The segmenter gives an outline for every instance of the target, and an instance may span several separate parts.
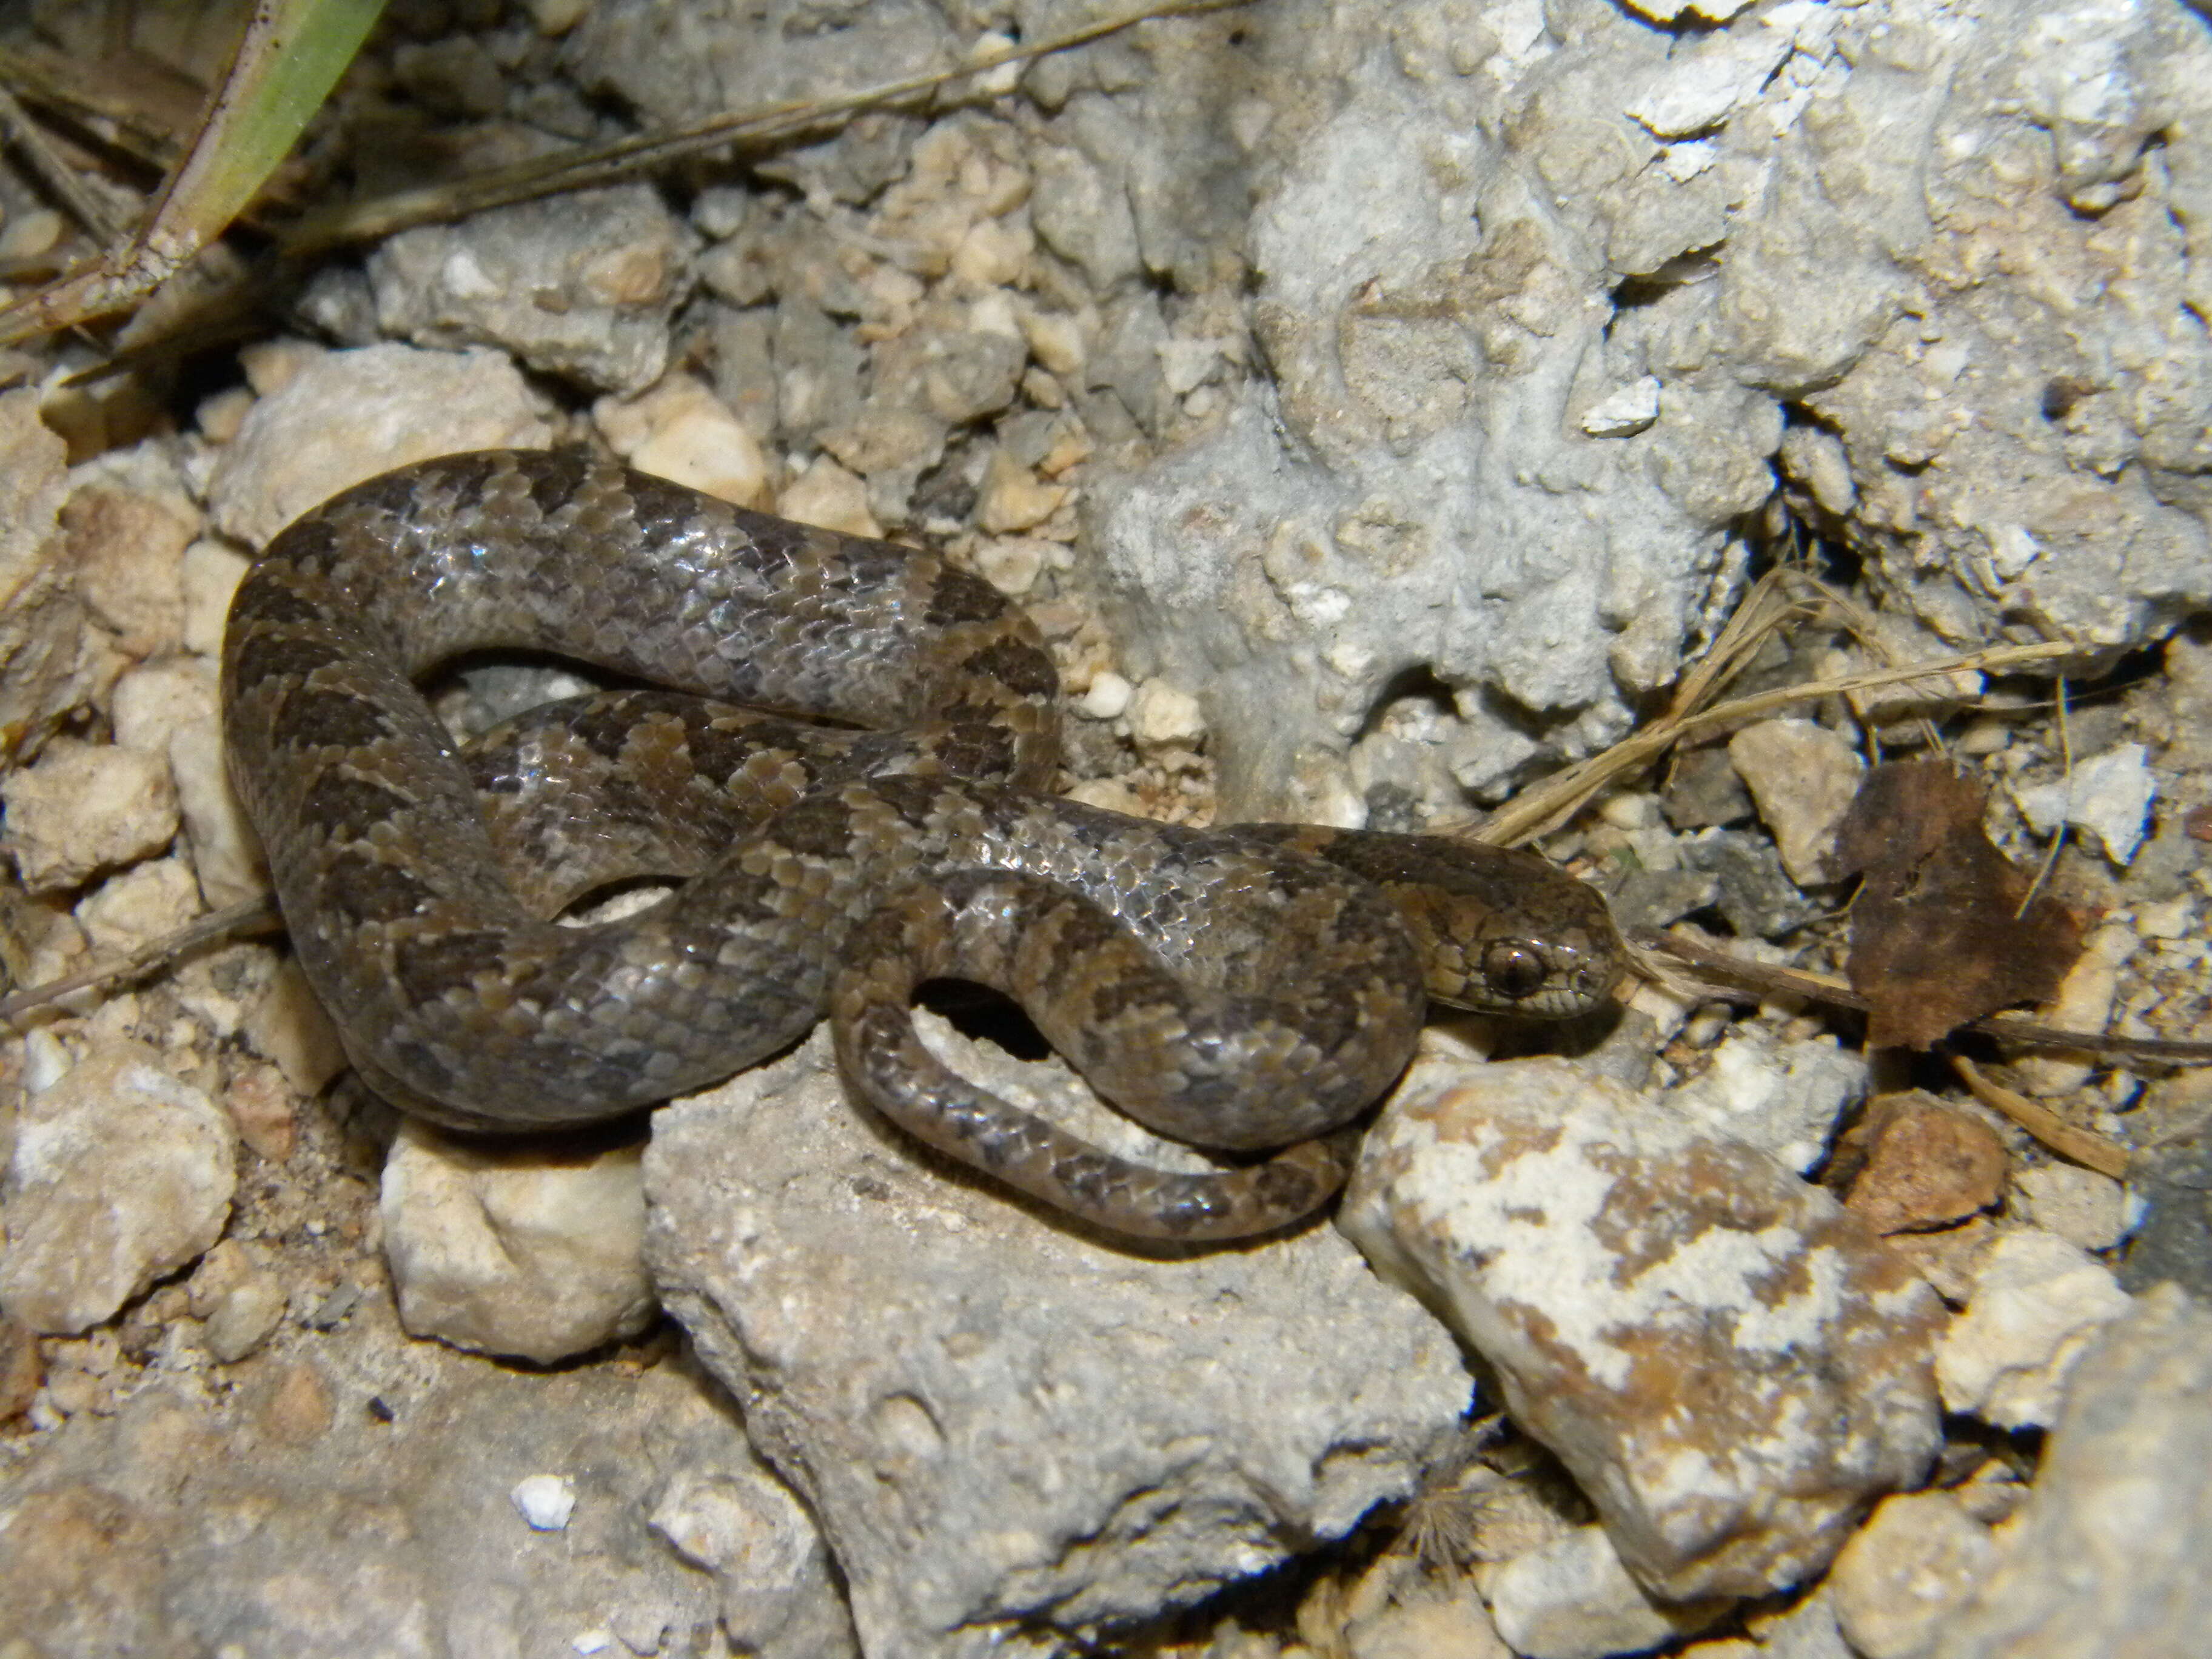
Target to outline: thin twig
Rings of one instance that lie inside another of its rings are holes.
[[[127,233],[95,192],[90,190],[11,93],[0,87],[0,127],[21,150],[35,172],[84,231],[102,248],[118,246]]]
[[[2130,1163],[2130,1150],[2110,1139],[2070,1123],[2048,1108],[1990,1079],[1965,1056],[1952,1054],[1950,1061],[1971,1092],[1979,1102],[2004,1115],[2050,1150],[2115,1180],[2124,1180]]]
[[[167,964],[204,942],[235,934],[270,931],[283,925],[272,899],[263,897],[241,902],[213,913],[147,945],[127,957],[24,990],[0,1001],[0,1021],[15,1024],[23,1016],[81,992],[136,977]]]
[[[2045,856],[2015,911],[2014,921],[2023,916],[2044,887],[2052,872],[2070,831],[2074,767],[2070,740],[2067,678],[2061,675],[2056,681],[2056,726],[2060,743],[2063,810]]]
[[[1863,1012],[1869,1008],[1869,1001],[1839,977],[1748,961],[1695,939],[1654,929],[1638,929],[1630,933],[1631,944],[1737,981],[1758,993],[1795,996]],[[2188,1065],[2212,1065],[2212,1041],[2149,1038],[2112,1033],[2092,1033],[2049,1024],[2024,1016],[1994,1014],[1961,1024],[1956,1030],[1989,1036],[2002,1041],[2039,1048],[2068,1048],[2136,1059]]]
[[[1475,841],[1513,846],[1546,833],[1568,820],[1604,784],[1653,760],[1672,745],[1710,730],[1799,703],[1962,670],[1982,672],[2080,655],[2082,648],[2060,641],[1992,648],[1936,661],[1807,683],[1729,701],[1694,714],[1667,714],[1622,741],[1526,791],[1472,833]]]
[[[1091,43],[1146,21],[1231,9],[1250,0],[1167,0],[1047,39],[985,53],[955,68],[908,76],[826,98],[799,99],[720,114],[675,131],[647,133],[581,150],[559,153],[436,186],[395,193],[309,216],[279,239],[279,252],[289,258],[306,258],[350,243],[374,240],[416,225],[449,221],[486,208],[603,185],[736,143],[785,136],[884,105],[896,103],[957,82]]]

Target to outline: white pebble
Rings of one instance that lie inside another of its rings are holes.
[[[1130,711],[1136,740],[1146,745],[1194,744],[1206,730],[1196,697],[1159,678],[1148,679],[1134,694]]]
[[[1133,694],[1133,687],[1125,678],[1111,671],[1105,671],[1095,676],[1088,690],[1077,704],[1078,712],[1085,718],[1098,720],[1113,720],[1127,711]]]
[[[514,1487],[509,1496],[518,1512],[533,1530],[546,1532],[563,1530],[568,1524],[574,1507],[575,1493],[573,1482],[567,1478],[550,1474],[538,1474],[526,1478]]]

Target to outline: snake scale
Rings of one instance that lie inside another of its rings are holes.
[[[1621,948],[1596,895],[1533,856],[1432,838],[1279,825],[1178,829],[1054,798],[1057,677],[1032,623],[984,580],[927,553],[753,514],[576,451],[463,453],[402,468],[354,487],[289,526],[245,575],[230,612],[222,685],[232,778],[265,848],[297,955],[365,1082],[404,1110],[466,1131],[532,1131],[601,1121],[719,1079],[790,1044],[828,1013],[847,1085],[917,1137],[1060,1209],[1122,1234],[1212,1240],[1276,1229],[1324,1202],[1346,1174],[1346,1125],[1407,1062],[1427,999],[1560,1018],[1596,1005],[1618,975]],[[1201,1175],[1173,1174],[1114,1158],[974,1087],[921,1048],[909,1014],[915,988],[933,978],[969,979],[1006,992],[1109,1101],[1159,1133],[1232,1153],[1289,1148]],[[556,653],[659,686],[550,703],[463,748],[441,726],[415,682],[462,653],[498,647]],[[592,887],[643,873],[685,879],[674,893],[624,920],[575,927],[549,920]]]

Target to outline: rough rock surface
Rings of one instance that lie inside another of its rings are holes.
[[[0,1184],[0,1216],[5,1222],[4,1248],[0,1248],[0,1304],[20,1322],[42,1332],[78,1333],[106,1319],[156,1279],[196,1259],[220,1237],[236,1184],[234,1134],[228,1117],[201,1091],[173,1076],[159,1051],[125,1038],[106,1040],[78,1060],[54,1083],[27,1096],[15,1124],[13,1152]]]
[[[647,1158],[647,1257],[665,1302],[744,1404],[750,1433],[813,1507],[842,1569],[864,1646],[870,1653],[950,1656],[993,1652],[1025,1622],[1077,1632],[1152,1615],[1345,1532],[1375,1503],[1409,1492],[1421,1462],[1451,1430],[1471,1390],[1449,1338],[1408,1297],[1376,1282],[1355,1251],[1327,1226],[1252,1249],[1157,1261],[1074,1235],[981,1182],[949,1173],[847,1103],[820,1033],[791,1058],[662,1110]],[[1066,1110],[1081,1091],[1058,1065],[1025,1066],[950,1038],[967,1073]],[[1111,1115],[1093,1107],[1084,1133],[1114,1134]]]
[[[2108,1270],[2062,1237],[2035,1227],[2003,1231],[1981,1257],[1966,1310],[1953,1322],[1936,1350],[1936,1369],[1946,1407],[2008,1428],[2046,1426],[2054,1421],[2064,1397],[2065,1379],[2102,1324],[2125,1313],[2130,1300]]]
[[[103,1413],[77,1415],[38,1441],[0,1531],[0,1582],[9,1585],[9,1638],[43,1655],[127,1654],[160,1659],[224,1652],[332,1659],[380,1654],[520,1659],[541,1654],[722,1652],[713,1628],[719,1605],[751,1578],[747,1562],[722,1562],[723,1583],[683,1559],[656,1528],[684,1491],[764,1478],[723,1399],[673,1364],[520,1374],[403,1339],[380,1301],[369,1340],[308,1334],[212,1376],[180,1359]],[[815,1621],[819,1647],[763,1649],[778,1659],[836,1658],[840,1607],[818,1581],[785,1606],[786,1623]],[[533,1533],[509,1498],[516,1486],[539,1475],[567,1481],[575,1501],[563,1528]],[[780,1522],[799,1535],[757,1536],[765,1559],[820,1548],[795,1505]],[[778,1592],[766,1572],[750,1581],[765,1598]]]
[[[1826,1564],[1870,1498],[1917,1480],[1938,1443],[1936,1402],[1927,1356],[1942,1312],[1929,1290],[1828,1197],[1752,1148],[1689,1127],[1632,1094],[1565,1060],[1540,1059],[1479,1067],[1419,1064],[1369,1137],[1340,1220],[1386,1276],[1415,1288],[1497,1369],[1515,1419],[1557,1453],[1597,1507],[1623,1559],[1646,1586],[1666,1598],[1759,1595],[1802,1581]]]
[[[40,392],[21,387],[0,394],[0,726],[37,742],[101,681],[100,653],[86,633],[84,609],[70,580],[58,517],[68,492],[67,445],[40,420]]]
[[[368,261],[381,328],[427,346],[499,345],[533,368],[573,379],[595,390],[633,392],[653,384],[669,362],[669,320],[690,287],[690,256],[696,237],[647,185],[628,185],[483,211],[458,224],[423,226],[388,239]]]
[[[422,1125],[404,1123],[384,1167],[380,1205],[387,1255],[402,1322],[410,1332],[479,1351],[550,1363],[645,1330],[658,1311],[639,1254],[646,1217],[639,1174],[642,1145],[633,1140],[605,1150],[586,1145],[561,1153],[457,1141]]]
[[[1497,1627],[1516,1652],[1533,1659],[1607,1659],[1607,1656],[1644,1650],[1705,1626],[1727,1610],[1726,1601],[1663,1606],[1655,1601],[1625,1567],[1603,1528],[1589,1525],[1503,1564],[1486,1584]]]
[[[2212,1535],[2212,1487],[2203,1478],[2212,1448],[2212,1315],[2176,1286],[2148,1290],[2124,1316],[2106,1326],[2069,1380],[2065,1407],[2046,1445],[2034,1491],[2016,1521],[2000,1534],[2000,1556],[1972,1604],[1949,1624],[1935,1649],[1939,1659],[2058,1659],[2086,1654],[2136,1659],[2195,1651],[2212,1622],[2212,1579],[2203,1571],[2205,1540]]]
[[[353,483],[410,461],[487,447],[542,447],[551,436],[542,404],[508,360],[490,351],[445,352],[389,343],[345,352],[314,354],[280,387],[255,403],[234,440],[224,448],[208,485],[208,506],[216,526],[250,546],[258,547],[293,520]]]
[[[2106,646],[2143,640],[2212,597],[2206,295],[2212,287],[2212,40],[2172,0],[1985,1],[1939,10],[1908,1],[1746,9],[1689,39],[1609,5],[1411,4],[1365,33],[1316,0],[1260,18],[1231,93],[1165,67],[1111,99],[1079,91],[1059,118],[1091,198],[1133,208],[1133,255],[1182,280],[1197,246],[1252,271],[1250,325],[1273,378],[1225,383],[1231,416],[1196,447],[1096,491],[1091,509],[1115,586],[1148,646],[1138,666],[1203,692],[1233,812],[1358,814],[1345,750],[1425,668],[1451,693],[1426,764],[1489,792],[1541,752],[1577,752],[1619,732],[1637,695],[1666,676],[1739,564],[1731,527],[1766,500],[1778,464],[1794,505],[1865,554],[1875,586],[1947,642],[2053,635]],[[1229,190],[1178,197],[1152,182],[1168,149],[1253,186],[1249,220]],[[1126,300],[1124,335],[1157,353],[1189,330]]]

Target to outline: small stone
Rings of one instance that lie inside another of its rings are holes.
[[[78,1333],[100,1322],[158,1279],[201,1255],[221,1236],[235,1186],[234,1142],[228,1119],[202,1091],[173,1077],[158,1051],[129,1039],[112,1039],[94,1048],[49,1088],[23,1100],[0,1196],[8,1223],[4,1254],[0,1254],[0,1302],[15,1318],[44,1333]]]
[[[1135,690],[1123,676],[1109,670],[1094,675],[1089,690],[1075,706],[1084,718],[1095,720],[1107,720],[1117,718],[1127,710]]]
[[[410,1120],[404,1124],[384,1169],[380,1208],[401,1322],[415,1335],[434,1336],[459,1346],[550,1363],[642,1331],[658,1311],[639,1258],[645,1213],[640,1183],[641,1146],[628,1144],[593,1155],[557,1155],[458,1142]]]
[[[158,754],[166,753],[172,732],[182,724],[217,716],[217,674],[213,662],[189,657],[173,656],[133,668],[118,680],[111,695],[111,714],[115,741],[119,747]]]
[[[1642,1651],[1712,1624],[1728,1610],[1724,1602],[1662,1604],[1654,1601],[1627,1571],[1602,1527],[1587,1526],[1498,1566],[1486,1587],[1498,1633],[1525,1659],[1597,1659]]]
[[[1044,567],[1047,549],[1052,544],[1026,536],[996,537],[981,544],[973,555],[976,569],[1002,593],[1018,598],[1030,591]]]
[[[72,914],[91,943],[102,951],[118,953],[134,951],[170,934],[188,924],[201,913],[201,896],[188,864],[173,856],[143,864],[106,880],[78,903]]]
[[[2039,836],[2050,836],[2063,823],[2096,836],[2110,860],[2124,867],[2130,863],[2145,835],[2157,783],[2147,763],[2148,750],[2141,743],[2129,743],[2075,765],[2068,777],[2050,784],[2015,792],[2023,815]]]
[[[2001,1552],[1971,1604],[1950,1619],[1937,1650],[1941,1659],[2077,1659],[2081,1656],[2175,1656],[2203,1652],[2204,1632],[2212,1626],[2212,1575],[2205,1571],[2207,1538],[2212,1538],[2212,1314],[2170,1283],[2151,1288],[2119,1318],[2102,1327],[2068,1382],[2066,1405],[2044,1448],[2035,1483],[2021,1510],[1998,1534]]]
[[[179,643],[183,614],[179,580],[179,558],[200,527],[181,505],[137,491],[94,484],[74,493],[61,512],[78,592],[100,620],[117,633],[118,647],[130,657],[143,658]]]
[[[2118,989],[2120,970],[2141,944],[2132,927],[2116,921],[2098,927],[2087,939],[2081,955],[2059,985],[2057,994],[2038,1012],[2042,1020],[2065,1029],[2100,1032],[2106,1028]],[[2016,1063],[2016,1073],[2029,1092],[2043,1097],[2067,1093],[2083,1085],[2096,1067],[2091,1056],[2046,1052],[2026,1055]]]
[[[575,1507],[576,1495],[573,1481],[567,1478],[545,1473],[526,1477],[511,1490],[510,1501],[532,1531],[556,1532],[565,1530]]]
[[[225,765],[222,726],[218,716],[184,722],[170,733],[166,752],[200,891],[210,910],[250,901],[269,890],[258,841],[234,794]]]
[[[1717,1045],[1705,1072],[1663,1096],[1665,1108],[1715,1132],[1754,1146],[1802,1175],[1823,1160],[1838,1121],[1866,1092],[1867,1070],[1863,1056],[1843,1050],[1832,1037],[1778,1045],[1765,1031],[1737,1030]]]
[[[182,639],[186,649],[206,657],[220,656],[230,605],[237,586],[251,563],[244,556],[216,541],[203,539],[193,542],[185,551],[180,563],[179,583],[183,607]]]
[[[617,453],[635,468],[744,507],[764,507],[770,495],[769,462],[756,438],[705,384],[689,375],[671,375],[632,401],[604,397],[593,408],[593,420]]]
[[[1835,878],[1832,863],[1836,829],[1850,805],[1864,770],[1863,760],[1842,737],[1813,722],[1802,720],[1774,720],[1747,727],[1729,739],[1728,756],[1757,803],[1761,817],[1773,832],[1784,867],[1799,887],[1818,885]]]
[[[1472,1066],[1420,1058],[1369,1135],[1339,1219],[1383,1276],[1423,1297],[1495,1368],[1509,1411],[1574,1474],[1638,1580],[1664,1598],[1760,1595],[1812,1576],[1839,1547],[1869,1497],[1917,1480],[1939,1439],[1928,1351],[1942,1312],[1933,1293],[1832,1200],[1754,1149],[1697,1128],[1620,1085],[1559,1059]],[[1698,1410],[1680,1410],[1682,1378],[1697,1378]]]
[[[1473,1583],[1462,1579],[1449,1593],[1439,1595],[1402,1589],[1378,1611],[1347,1622],[1343,1643],[1350,1659],[1512,1659],[1512,1653],[1502,1638]]]
[[[165,757],[134,750],[58,738],[48,745],[36,763],[0,780],[0,800],[5,800],[5,829],[0,841],[15,859],[20,880],[33,893],[79,886],[99,871],[137,862],[163,851],[174,837],[179,823],[176,796]]]
[[[1656,376],[1646,375],[1608,394],[1585,411],[1579,422],[1583,431],[1590,436],[1604,438],[1628,437],[1645,430],[1656,422],[1660,414],[1661,384]]]
[[[1993,1206],[2002,1192],[2009,1162],[2002,1140],[1982,1121],[1917,1092],[1885,1097],[1875,1102],[1853,1134],[1865,1147],[1867,1162],[1852,1184],[1845,1206],[1880,1234],[1924,1230],[1955,1222]]]
[[[568,191],[553,200],[524,201],[487,209],[451,223],[419,225],[383,239],[366,261],[380,331],[435,348],[495,346],[535,368],[603,391],[637,392],[658,380],[669,363],[671,318],[690,285],[690,262],[699,238],[648,184],[632,183]]]
[[[1746,830],[1712,829],[1683,837],[1677,845],[1682,863],[1693,872],[1708,873],[1717,880],[1719,890],[1715,904],[1730,929],[1740,939],[1780,939],[1820,915],[1824,906],[1802,891],[1787,873],[1773,842],[1767,836]]]
[[[1073,313],[1026,309],[1018,314],[1024,340],[1040,364],[1053,375],[1064,379],[1077,374],[1085,367],[1087,355],[1086,330],[1081,319]]]
[[[1194,696],[1157,677],[1143,683],[1135,691],[1128,710],[1133,736],[1139,744],[1148,747],[1194,747],[1207,729],[1198,701]]]
[[[287,958],[246,1021],[241,1033],[252,1050],[276,1064],[291,1089],[303,1098],[314,1098],[348,1063],[342,1041],[295,958]]]
[[[975,510],[977,524],[992,535],[1005,535],[1031,529],[1050,517],[1065,502],[1070,492],[1065,485],[1042,483],[1002,448],[994,449]]]
[[[223,532],[250,546],[261,546],[287,524],[356,483],[408,463],[480,448],[543,447],[552,437],[542,400],[505,356],[487,350],[432,351],[391,341],[356,349],[313,353],[280,387],[268,388],[216,463],[207,492],[211,516]]]
[[[2022,1218],[2089,1252],[2111,1249],[2124,1237],[2126,1206],[2126,1191],[2118,1181],[2096,1171],[2063,1163],[2015,1171],[2012,1178],[2014,1202]]]
[[[1065,798],[1080,804],[1134,817],[1144,816],[1144,802],[1141,797],[1126,783],[1118,779],[1091,779],[1079,781],[1066,792]]]
[[[252,1249],[235,1240],[223,1240],[202,1260],[189,1285],[190,1308],[193,1316],[204,1322],[200,1339],[210,1355],[222,1364],[234,1364],[258,1350],[281,1325],[288,1305],[284,1290]]]
[[[866,538],[880,538],[883,529],[870,512],[866,483],[827,456],[818,456],[802,474],[782,489],[776,509],[782,516],[823,528]]]
[[[234,1065],[224,1091],[223,1101],[243,1141],[252,1151],[271,1163],[282,1164],[289,1158],[296,1139],[297,1126],[296,1097],[277,1068],[258,1061],[241,1060]]]
[[[1988,1527],[1971,1517],[1951,1493],[1938,1491],[1888,1496],[1839,1554],[1829,1577],[1832,1602],[1843,1632],[1863,1659],[1923,1659],[1930,1653],[1948,1621],[1972,1598],[1998,1557]]]
[[[2104,1324],[2126,1313],[2131,1300],[2108,1270],[2057,1235],[2033,1227],[2002,1232],[1983,1256],[1968,1306],[1953,1322],[1936,1350],[1936,1376],[1946,1407],[2006,1428],[2046,1426],[2057,1419],[2069,1372]]]
[[[676,1474],[652,1511],[649,1522],[686,1561],[716,1576],[720,1591],[722,1623],[733,1645],[770,1659],[842,1659],[856,1651],[850,1616],[836,1587],[827,1550],[811,1516],[788,1488],[760,1468],[732,1471],[685,1468]]]
[[[1947,1304],[1962,1308],[1971,1297],[1984,1254],[1998,1235],[1998,1228],[1987,1216],[1978,1215],[1959,1225],[1923,1232],[1902,1232],[1888,1236],[1885,1242],[1892,1251],[1906,1259]]]

